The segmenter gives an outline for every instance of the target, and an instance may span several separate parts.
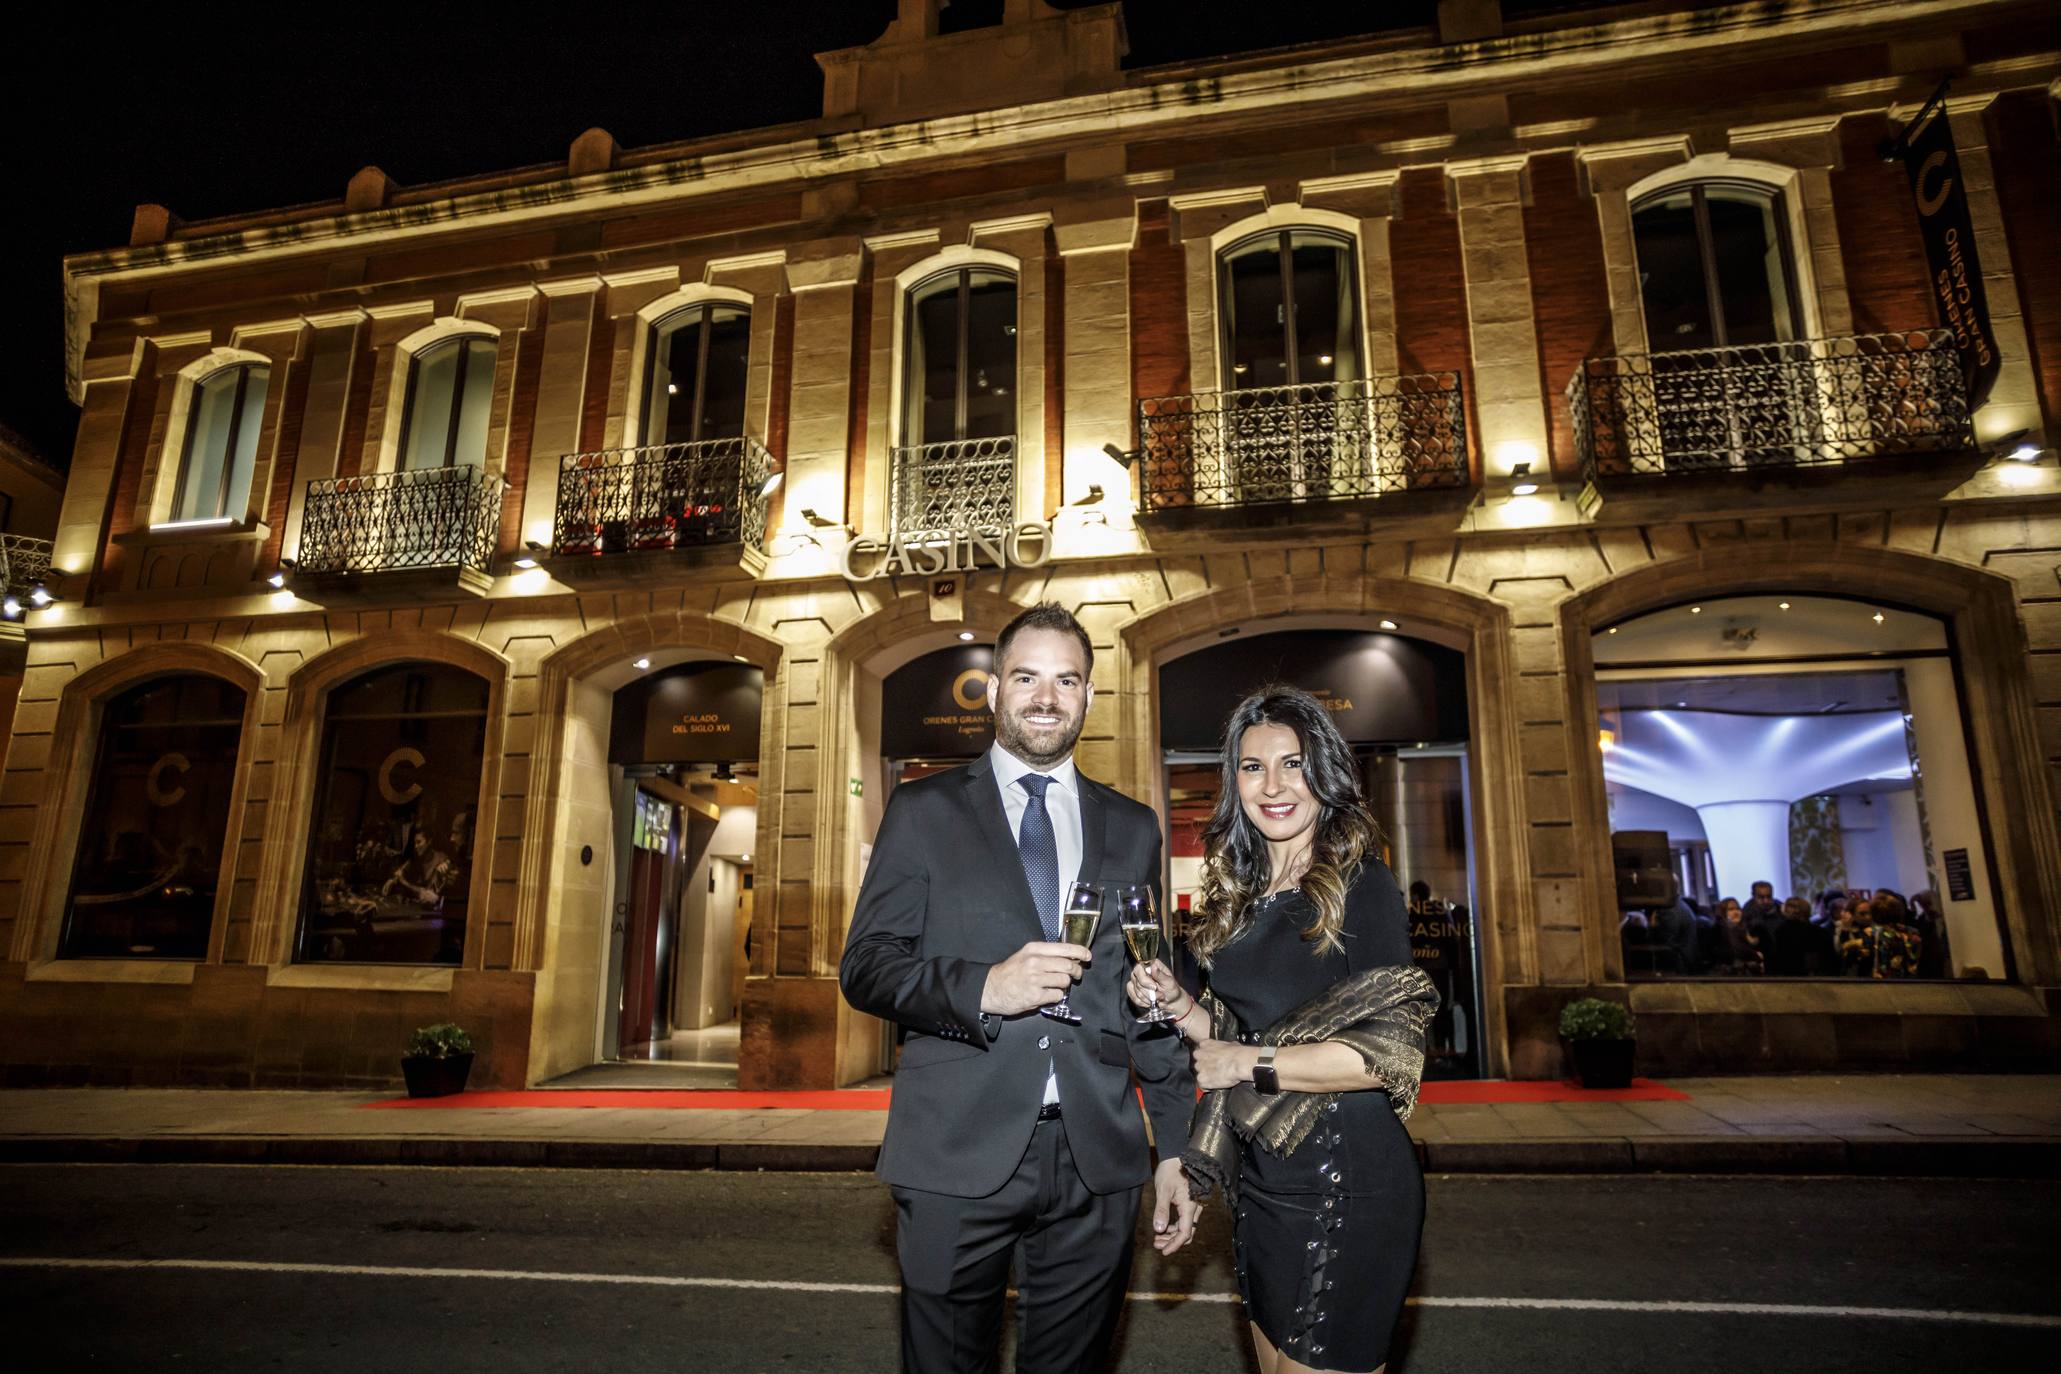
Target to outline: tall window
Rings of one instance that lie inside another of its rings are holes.
[[[1220,318],[1228,367],[1226,385],[1232,389],[1296,386],[1352,380],[1361,377],[1356,277],[1351,242],[1341,236],[1308,228],[1264,232],[1236,243],[1220,259]]]
[[[666,317],[655,328],[645,407],[644,443],[669,445],[742,437],[744,430],[745,400],[749,357],[750,314],[742,306],[712,304],[691,306]]]
[[[465,334],[443,340],[413,355],[402,421],[404,440],[401,467],[409,470],[483,464],[498,342],[492,338]]]
[[[154,679],[114,697],[104,708],[60,948],[64,957],[198,959],[205,958],[223,856],[231,796],[237,772],[246,694],[234,685],[206,675],[188,674]]]
[[[455,965],[462,958],[476,843],[475,829],[486,733],[488,684],[474,673],[441,664],[408,663],[367,673],[333,690],[328,701],[301,915],[298,957],[301,961]]]
[[[1017,285],[1014,275],[991,268],[960,268],[931,277],[911,290],[908,307],[906,410],[903,429],[905,445],[917,446],[1012,436],[1016,431]]]
[[[1670,188],[1641,199],[1631,209],[1649,347],[1654,352],[1787,342],[1800,336],[1792,270],[1779,192],[1743,183],[1709,182]]]
[[[184,449],[170,519],[176,522],[240,517],[246,512],[270,369],[260,364],[242,364],[219,369],[195,384]]]

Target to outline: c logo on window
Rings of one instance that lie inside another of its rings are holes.
[[[960,708],[969,711],[982,709],[986,706],[989,674],[983,670],[971,669],[960,673],[952,684],[952,695],[955,702]]]
[[[382,797],[391,805],[403,805],[419,796],[423,790],[420,782],[411,782],[404,788],[396,788],[393,775],[398,766],[406,764],[418,769],[426,763],[424,755],[414,748],[403,746],[389,754],[378,770],[377,784]]]
[[[163,808],[177,805],[187,794],[183,785],[175,785],[168,789],[163,784],[164,775],[174,771],[182,775],[190,769],[190,762],[183,754],[172,752],[160,757],[152,766],[146,776],[145,785],[146,796],[153,806]]]

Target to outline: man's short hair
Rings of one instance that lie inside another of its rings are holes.
[[[1048,630],[1071,634],[1081,647],[1088,677],[1092,677],[1094,654],[1090,638],[1075,616],[1063,606],[1054,602],[1044,602],[1025,609],[1012,619],[997,636],[994,651],[994,672],[1002,673],[1009,646],[1020,633],[1029,630]]]

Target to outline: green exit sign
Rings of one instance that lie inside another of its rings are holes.
[[[863,783],[861,779],[854,777],[849,779],[849,792],[852,797],[863,797]]]

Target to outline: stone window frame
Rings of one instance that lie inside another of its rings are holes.
[[[249,962],[266,965],[268,985],[448,991],[455,972],[483,969],[497,871],[503,863],[499,836],[500,778],[506,742],[506,705],[512,668],[506,657],[478,643],[436,630],[386,630],[341,644],[305,662],[288,677],[266,827],[266,855],[258,877]],[[422,966],[297,964],[293,958],[319,781],[317,776],[330,692],[363,675],[413,662],[427,662],[471,671],[488,682],[485,743],[474,826],[476,855],[471,874],[464,952],[459,965]],[[482,862],[483,836],[492,849]]]
[[[869,400],[880,404],[880,430],[885,436],[884,461],[866,465],[867,490],[861,509],[880,512],[883,529],[892,510],[893,454],[905,443],[908,309],[912,292],[933,278],[960,269],[985,267],[1008,273],[1016,283],[1017,332],[1015,461],[1017,510],[1022,519],[1045,505],[1043,467],[1043,396],[1045,367],[1042,319],[1034,331],[1025,315],[1027,272],[1043,266],[998,249],[968,244],[948,244],[898,270],[891,279],[880,280],[879,288],[891,293],[886,318],[889,364]]]
[[[496,344],[494,375],[490,396],[486,438],[480,465],[487,474],[500,474],[505,464],[505,441],[516,357],[508,333],[485,321],[444,316],[394,342],[384,383],[386,399],[374,465],[368,472],[387,473],[398,471],[403,457],[409,393],[419,357],[453,338],[487,338]]]
[[[1784,150],[1768,147],[1761,158],[1721,151],[1692,155],[1687,140],[1664,140],[1651,144],[1586,148],[1581,155],[1599,217],[1615,352],[1621,355],[1655,352],[1646,324],[1632,221],[1632,205],[1656,193],[1698,183],[1748,184],[1771,191],[1782,209],[1799,316],[1799,340],[1819,339],[1848,332],[1852,322],[1832,205],[1830,172],[1837,162],[1836,149],[1819,154],[1789,150],[1789,162],[1775,160]]]
[[[62,690],[41,789],[48,802],[38,808],[11,957],[27,964],[30,981],[187,983],[198,963],[220,964],[243,857],[251,777],[255,769],[266,682],[260,667],[238,653],[212,645],[188,641],[152,643],[105,660],[74,677]],[[239,766],[228,809],[223,854],[205,957],[200,960],[63,959],[58,954],[66,903],[84,822],[105,711],[114,697],[151,680],[193,673],[226,681],[245,693],[244,717],[238,744]]]
[[[1303,203],[1292,202],[1265,206],[1263,210],[1226,222],[1203,236],[1183,237],[1189,253],[1188,272],[1190,288],[1206,284],[1206,313],[1196,308],[1191,294],[1189,333],[1191,379],[1210,379],[1212,386],[1191,385],[1192,394],[1231,389],[1223,373],[1222,262],[1226,250],[1253,236],[1271,231],[1305,229],[1339,235],[1350,243],[1357,279],[1358,335],[1362,373],[1373,378],[1395,372],[1393,333],[1379,340],[1374,329],[1371,288],[1376,276],[1370,271],[1368,221],[1362,217]],[[1384,256],[1379,280],[1386,282],[1389,276]],[[1176,206],[1183,217],[1193,217],[1194,210]],[[1377,341],[1389,345],[1376,352]]]
[[[262,367],[268,371],[267,392],[261,412],[250,482],[241,511],[225,511],[220,527],[247,529],[259,518],[271,471],[270,452],[276,438],[283,401],[288,358],[275,357],[240,345],[217,346],[179,367],[174,374],[165,421],[145,458],[146,479],[138,500],[141,527],[177,536],[184,527],[173,523],[172,514],[195,421],[195,400],[202,384],[223,371],[239,367]]]
[[[627,366],[620,439],[621,448],[652,447],[657,441],[643,433],[644,409],[659,331],[669,317],[698,306],[727,305],[743,309],[748,320],[747,384],[743,435],[763,443],[764,435],[753,421],[765,413],[765,404],[757,395],[771,343],[771,311],[761,330],[759,300],[752,292],[733,286],[699,282],[685,285],[640,305],[633,313],[634,324]]]

